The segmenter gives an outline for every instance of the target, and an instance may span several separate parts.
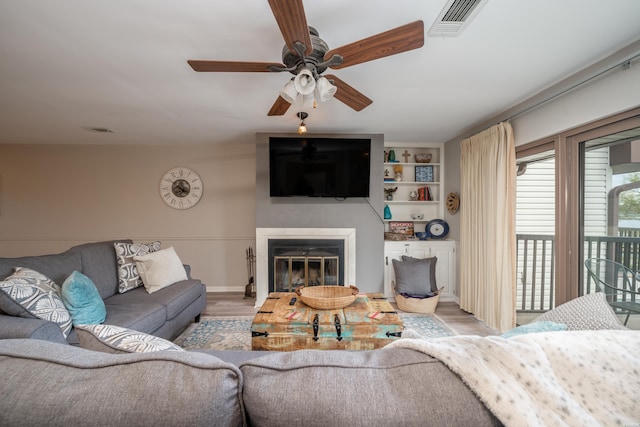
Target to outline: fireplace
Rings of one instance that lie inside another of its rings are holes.
[[[292,292],[299,286],[344,285],[344,240],[340,239],[268,239],[269,292]]]
[[[355,228],[256,228],[256,306],[261,306],[270,291],[289,292],[301,285],[309,286],[326,285],[355,285]]]

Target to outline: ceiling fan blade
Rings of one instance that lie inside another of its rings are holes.
[[[295,48],[295,42],[303,43],[306,49],[304,55],[310,55],[313,49],[306,17],[303,6],[302,0],[268,0],[273,14],[277,22],[288,49],[292,52],[298,52]]]
[[[269,68],[273,66],[280,68],[286,68],[283,64],[279,63],[265,62],[253,62],[231,61],[219,61],[197,60],[187,60],[188,64],[197,72],[270,72],[277,71]]]
[[[280,96],[278,96],[278,97],[268,113],[268,116],[280,116],[285,114],[291,105],[291,104],[284,99]]]
[[[325,54],[324,59],[327,60],[336,54],[343,56],[343,62],[338,65],[332,65],[331,68],[336,69],[343,68],[419,48],[424,45],[424,25],[423,21],[419,20],[361,40],[359,41],[330,50]]]
[[[334,98],[339,100],[356,111],[360,111],[370,105],[373,101],[357,90],[334,75],[325,75],[326,78],[331,81],[337,88]]]

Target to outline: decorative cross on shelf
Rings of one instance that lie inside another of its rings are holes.
[[[408,158],[410,157],[410,153],[406,150],[405,151],[402,155],[404,158],[404,162],[407,163],[408,163]]]

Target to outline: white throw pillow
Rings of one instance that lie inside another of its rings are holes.
[[[140,256],[135,256],[134,260],[144,286],[148,293],[152,293],[177,282],[187,279],[187,275],[182,262],[172,246],[166,249]]]

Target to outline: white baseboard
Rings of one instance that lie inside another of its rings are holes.
[[[245,286],[207,286],[206,290],[208,293],[227,292],[239,292],[244,293],[245,291]]]

